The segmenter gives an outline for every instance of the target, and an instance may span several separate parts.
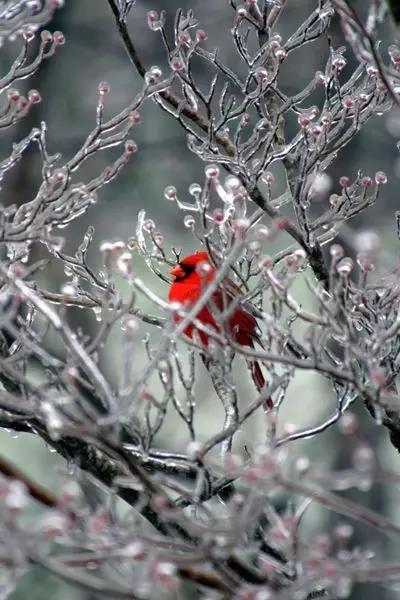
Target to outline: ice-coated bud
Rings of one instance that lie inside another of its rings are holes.
[[[334,70],[338,73],[342,71],[346,64],[346,61],[343,56],[336,56],[338,57],[334,57],[332,61],[332,66]]]
[[[254,241],[249,242],[247,246],[248,250],[250,254],[255,256],[259,256],[261,251],[261,246],[260,241],[256,240],[252,240]]]
[[[240,218],[232,221],[232,229],[235,231],[242,231],[248,229],[250,225],[250,223],[249,219],[245,218]]]
[[[301,456],[296,460],[295,465],[296,470],[300,475],[304,475],[309,471],[311,464],[311,462],[309,458],[304,456]]]
[[[227,191],[231,192],[235,192],[241,187],[241,183],[239,179],[232,175],[228,175],[230,176],[227,176],[224,183],[227,190]]]
[[[219,167],[214,164],[210,164],[205,167],[205,174],[208,179],[215,179],[219,177],[220,171]]]
[[[141,123],[141,116],[139,112],[137,111],[133,111],[130,115],[129,117],[131,122],[133,125],[137,125]]]
[[[125,154],[129,155],[132,154],[136,153],[138,149],[137,143],[133,140],[132,141],[131,139],[126,141],[124,146],[125,152]]]
[[[347,545],[353,536],[354,534],[354,529],[352,525],[348,523],[339,523],[334,529],[334,535],[337,542],[341,545]]]
[[[184,70],[185,66],[184,61],[179,57],[175,57],[171,60],[170,65],[171,69],[176,72],[180,72],[180,71]]]
[[[282,48],[278,48],[274,53],[275,57],[280,61],[282,61],[286,58],[287,54],[285,50]]]
[[[130,252],[124,252],[118,257],[116,266],[120,273],[124,276],[130,275],[132,272],[132,256]]]
[[[256,229],[255,234],[257,239],[261,241],[269,238],[271,234],[270,230],[267,226],[263,225],[259,225]]]
[[[184,218],[183,222],[185,227],[188,228],[193,228],[195,224],[195,218],[191,215],[186,215]]]
[[[196,441],[191,441],[187,446],[186,450],[188,457],[194,460],[202,457],[203,455],[203,448],[201,443]]]
[[[7,494],[6,492],[4,499],[4,503],[8,509],[14,512],[20,512],[24,510],[27,506],[28,502],[28,494],[26,486],[24,483],[18,480],[13,480],[8,483]]]
[[[175,201],[177,197],[177,191],[175,187],[173,186],[167,186],[164,190],[164,196],[167,200],[171,201]]]
[[[79,498],[81,494],[81,489],[77,482],[72,479],[68,479],[62,484],[59,497],[60,503],[65,504],[70,504],[76,502]]]
[[[375,461],[375,456],[372,448],[364,444],[360,444],[354,451],[352,457],[352,461],[355,469],[361,472],[365,472],[369,471],[374,467]]]
[[[239,18],[243,18],[249,15],[245,7],[241,6],[237,8],[236,13]]]
[[[197,183],[192,183],[189,187],[188,192],[189,190],[189,194],[195,197],[199,196],[201,194],[202,190],[201,186]]]
[[[375,181],[377,185],[383,185],[387,183],[387,175],[382,171],[378,171],[375,175]]]
[[[75,286],[70,283],[67,283],[63,285],[62,284],[61,291],[62,294],[66,299],[75,297],[77,294],[77,290]]]
[[[323,72],[319,71],[318,70],[315,74],[314,79],[315,83],[324,85],[326,81],[326,78]]]
[[[310,118],[306,115],[302,115],[298,117],[298,122],[301,128],[305,129],[309,126],[310,122]]]
[[[363,176],[360,180],[360,186],[364,188],[368,188],[372,186],[373,183],[371,177],[367,176]]]
[[[131,316],[128,316],[122,320],[121,325],[121,329],[126,332],[130,334],[136,333],[139,329],[140,326],[138,320]]]
[[[224,222],[225,217],[223,209],[217,208],[215,210],[214,208],[212,215],[212,219],[215,223],[220,224]]]
[[[27,98],[21,95],[17,101],[18,108],[22,110],[29,106],[29,102]]]
[[[339,432],[343,435],[349,436],[353,436],[356,432],[358,428],[358,419],[356,415],[352,412],[349,411],[343,414],[338,423]]]
[[[388,49],[388,53],[393,64],[396,65],[400,64],[400,50],[397,46],[393,45],[390,45]]]
[[[361,270],[365,272],[370,272],[374,271],[375,267],[375,266],[368,254],[360,253],[357,256],[357,262]]]
[[[262,179],[267,185],[271,185],[274,183],[275,179],[274,174],[268,171],[262,175]]]
[[[55,183],[59,183],[65,181],[67,176],[66,170],[61,168],[62,169],[55,169],[52,175],[52,179],[54,182]]]
[[[208,36],[207,35],[205,31],[200,29],[196,33],[196,41],[198,42],[202,42],[206,41]]]
[[[36,90],[33,89],[29,91],[28,96],[29,102],[32,104],[37,104],[41,102],[42,100],[40,93]]]
[[[159,21],[159,17],[158,13],[154,10],[150,10],[147,14],[147,20],[150,27],[151,24],[151,26],[158,22]]]
[[[149,233],[153,231],[154,231],[156,226],[154,221],[152,219],[148,219],[144,222],[143,226],[144,230]]]
[[[110,86],[107,81],[103,81],[99,83],[98,88],[99,94],[102,95],[108,94],[110,91]]]
[[[66,40],[64,35],[61,31],[57,31],[53,33],[53,38],[54,42],[57,46],[64,45]]]
[[[41,38],[44,43],[48,43],[52,42],[53,38],[53,37],[50,31],[47,30],[43,30],[40,35],[41,35]]]
[[[350,185],[350,180],[348,177],[344,176],[341,176],[339,180],[339,185],[344,189],[349,187]]]
[[[349,257],[345,257],[337,264],[336,269],[339,275],[343,277],[347,277],[351,272],[353,268],[354,264],[352,259]]]
[[[69,530],[70,526],[70,521],[67,516],[54,510],[50,511],[41,518],[39,522],[39,528],[40,532],[44,535],[47,540],[52,540],[65,534]]]
[[[343,97],[342,102],[343,107],[347,110],[353,108],[354,104],[352,97],[347,95]]]
[[[261,67],[260,67],[256,69],[255,74],[256,79],[261,83],[262,83],[268,79],[268,72],[265,68]]]
[[[189,33],[187,31],[183,31],[178,34],[178,41],[186,44],[191,42],[191,38]]]
[[[7,95],[8,99],[14,102],[15,102],[19,99],[20,95],[19,91],[13,88],[11,88],[7,90]]]
[[[366,69],[367,74],[371,77],[376,77],[378,73],[378,69],[374,66],[372,65],[368,65]]]
[[[24,40],[29,43],[30,42],[34,39],[35,35],[36,34],[32,31],[28,30],[24,32],[23,35]]]

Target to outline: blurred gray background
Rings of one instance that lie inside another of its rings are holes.
[[[61,152],[66,159],[78,149],[94,125],[97,87],[104,79],[112,86],[106,100],[106,115],[111,116],[128,104],[140,88],[141,82],[127,58],[106,0],[67,0],[49,28],[62,30],[68,40],[31,80],[17,83],[18,89],[35,88],[42,94],[43,102],[34,108],[28,117],[0,138],[1,159],[8,155],[12,139],[17,141],[42,120],[48,123],[50,152]],[[128,239],[134,232],[138,211],[143,207],[162,229],[167,245],[181,246],[186,250],[197,249],[182,227],[182,214],[162,197],[165,185],[175,185],[183,199],[192,181],[202,181],[204,165],[187,150],[184,133],[174,121],[150,101],[142,112],[142,124],[132,133],[140,149],[118,179],[100,191],[98,203],[61,234],[66,237],[66,249],[73,253],[90,223],[96,227],[95,241],[89,255],[94,267],[100,267],[98,248],[102,240]],[[340,156],[330,172],[334,192],[340,175],[355,176],[358,169],[372,176],[378,169],[388,173],[389,182],[382,192],[379,202],[350,225],[357,231],[374,230],[380,234],[386,250],[397,257],[398,249],[394,213],[398,208],[400,165],[396,143],[400,137],[400,112],[394,111],[386,116],[374,118]],[[165,8],[171,20],[177,7],[194,9],[202,28],[208,33],[207,50],[219,46],[222,57],[234,68],[240,68],[229,34],[232,21],[232,11],[226,0],[174,0],[149,2],[138,0],[130,19],[130,31],[146,66],[157,65],[166,67],[165,57],[158,34],[150,32],[146,25],[146,10]],[[7,432],[0,432],[0,450],[44,484],[54,488],[63,477],[67,467],[38,440],[28,435],[16,437]],[[325,391],[324,382],[309,373],[299,373],[282,417],[297,425],[314,424],[333,408],[332,399]],[[294,93],[311,79],[316,70],[323,69],[328,53],[326,40],[305,48],[286,64],[281,84],[287,93]],[[317,459],[316,467],[346,466],[350,449],[333,427],[316,440],[294,444],[291,451]],[[12,599],[80,599],[94,597],[75,590],[37,570],[32,570],[21,581]],[[2,197],[3,204],[25,202],[31,198],[37,186],[40,174],[36,150],[32,149],[6,179]],[[399,525],[398,492],[373,486],[369,491],[346,494],[391,517]],[[376,426],[361,408],[359,412],[366,438],[372,442],[385,466],[398,472],[400,460],[388,442],[387,433]],[[200,431],[210,432],[220,412],[213,397],[207,375],[199,365],[199,386],[206,390],[196,423]],[[314,0],[288,0],[288,7],[279,29],[284,40],[318,2]],[[357,542],[397,559],[400,549],[392,547],[386,538],[374,538],[371,531],[361,527],[357,529]],[[188,442],[185,428],[172,418],[157,442],[159,446],[182,447]],[[113,380],[118,369],[120,338],[116,334],[107,346],[101,365]],[[379,592],[381,600],[393,600],[400,597],[400,592],[369,586],[357,586],[351,597],[357,600],[373,600]],[[311,509],[312,518],[305,519],[305,537],[310,536],[339,519],[324,512]],[[79,178],[85,179],[98,172],[117,155],[114,151],[98,155],[84,167]],[[57,291],[66,279],[55,262],[46,272],[43,282],[47,289]],[[91,330],[96,326],[95,317],[77,310],[70,313],[71,324]],[[0,52],[1,69],[3,74],[20,46],[15,42],[6,45]],[[166,287],[147,272],[139,261],[134,266],[162,297],[166,297]],[[337,22],[332,31],[334,46],[343,43]],[[207,71],[199,65],[200,81],[208,81]],[[310,302],[300,284],[297,290],[304,303]],[[248,387],[240,383],[240,392],[245,403]],[[361,10],[365,7],[365,0],[353,3]],[[256,433],[260,426],[256,421],[250,425]],[[349,66],[343,76],[351,69],[352,57],[348,52]],[[144,356],[138,352],[137,369]],[[37,248],[37,256],[43,256],[43,250]],[[319,201],[327,202],[329,192]]]

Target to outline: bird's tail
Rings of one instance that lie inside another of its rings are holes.
[[[256,360],[251,363],[251,369],[252,377],[259,392],[261,392],[264,387],[266,382],[259,364]],[[267,397],[265,401],[264,406],[265,409],[271,409],[273,406],[273,402],[271,397]]]

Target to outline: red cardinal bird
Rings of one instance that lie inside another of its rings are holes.
[[[204,289],[215,277],[216,269],[210,262],[209,255],[205,251],[200,251],[181,260],[170,272],[175,278],[170,287],[169,294],[169,301],[181,303],[185,308],[189,308],[195,304]],[[227,319],[230,335],[240,345],[252,347],[257,339],[257,324],[255,318],[248,312],[238,305]],[[213,316],[213,307],[221,311],[241,292],[237,285],[227,277],[224,282],[224,289],[217,288],[209,304],[202,307],[195,317],[204,324],[220,332],[221,328]],[[254,361],[251,366],[253,378],[259,390],[264,387],[265,381],[259,363]],[[203,331],[197,330],[193,324],[189,324],[184,331],[185,335],[191,338],[195,329],[203,344],[207,347],[209,336]],[[209,266],[205,274],[199,272],[201,262]],[[177,316],[175,321],[180,321],[181,317]]]

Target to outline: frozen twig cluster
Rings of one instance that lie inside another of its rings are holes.
[[[357,544],[354,528],[364,523],[374,535],[400,537],[400,527],[362,503],[350,501],[344,492],[400,483],[397,475],[382,467],[351,408],[364,403],[377,425],[386,425],[396,448],[400,451],[400,412],[395,380],[400,367],[398,270],[388,270],[381,260],[380,240],[373,233],[357,235],[357,252],[350,258],[336,239],[344,223],[377,201],[387,180],[382,170],[332,182],[327,172],[339,153],[371,118],[390,110],[397,97],[397,54],[390,46],[387,64],[376,52],[380,24],[384,21],[384,4],[372,1],[366,26],[345,1],[321,2],[286,40],[278,33],[287,2],[249,0],[239,7],[231,0],[231,22],[225,27],[237,53],[231,65],[223,62],[191,10],[173,15],[148,11],[149,35],[159,36],[166,52],[165,66],[146,68],[128,30],[127,17],[135,14],[136,1],[107,1],[130,60],[140,77],[137,94],[126,108],[111,118],[105,116],[109,84],[99,83],[95,127],[70,159],[49,153],[44,122],[18,143],[0,164],[1,178],[21,160],[27,147],[36,144],[41,161],[41,182],[35,196],[18,206],[5,202],[1,209],[0,241],[8,253],[0,264],[1,297],[0,424],[5,428],[37,435],[70,463],[63,485],[52,494],[0,456],[1,588],[5,598],[30,565],[39,565],[63,579],[101,597],[121,599],[176,597],[183,583],[202,598],[234,598],[238,600],[310,600],[317,597],[348,598],[356,582],[399,582],[400,566]],[[60,232],[98,200],[98,191],[114,179],[138,148],[129,137],[141,120],[139,109],[150,98],[186,131],[189,150],[205,163],[203,181],[191,185],[187,193],[169,181],[160,200],[170,201],[197,248],[206,249],[210,262],[197,265],[205,286],[194,304],[169,303],[138,275],[133,262],[141,259],[152,274],[169,284],[168,269],[181,259],[178,248],[170,253],[161,225],[141,209],[135,233],[130,239],[101,242],[102,269],[97,271],[87,258],[95,233],[91,226],[73,255],[66,254]],[[0,83],[5,99],[0,117],[0,127],[10,127],[41,99],[34,89],[25,99],[13,87],[16,80],[28,77],[65,41],[62,33],[42,31],[35,59],[29,59],[28,44],[37,43],[35,29],[46,21],[58,4],[12,1],[0,13],[2,37],[21,35],[23,50]],[[299,370],[319,375],[334,406],[329,411],[324,400],[320,421],[294,430],[281,417]],[[351,450],[347,467],[326,469],[291,451],[294,440],[313,438],[334,425]],[[281,88],[281,69],[304,46],[322,39],[328,41],[329,59],[290,97]],[[195,417],[201,407],[200,355],[224,415],[209,431],[202,431]],[[49,256],[68,278],[57,292],[44,289],[37,281],[42,264],[31,259],[34,245],[43,243]],[[227,325],[232,312],[240,307],[257,319],[259,346],[240,345]],[[318,505],[341,516],[329,530],[312,537],[303,536],[302,521]],[[122,332],[118,376],[111,382],[101,367],[100,357],[111,332]],[[346,39],[358,62],[352,73],[346,67],[345,47],[334,48],[328,35],[335,13],[341,17]],[[91,338],[68,323],[71,305],[96,313],[97,327]],[[120,148],[120,156],[93,178],[85,176],[85,160],[112,147]],[[182,448],[160,447],[159,439],[171,414],[186,441]],[[267,381],[263,389],[252,388],[250,373],[255,359],[261,364]],[[242,443],[256,415],[263,431],[259,442]],[[302,307],[295,288],[299,280],[307,286],[311,309]],[[195,61],[204,62],[210,79],[199,82]],[[203,307],[211,311],[215,326],[198,318]],[[39,520],[27,511],[34,500],[42,509]],[[248,388],[244,399],[239,379],[248,375]],[[57,336],[61,352],[48,343],[49,334]],[[217,291],[222,293],[222,307],[212,301]],[[285,172],[283,188],[277,192],[277,179]],[[142,309],[143,299],[155,309],[150,313]],[[121,276],[129,293],[119,291]],[[184,335],[190,325],[194,335]]]

